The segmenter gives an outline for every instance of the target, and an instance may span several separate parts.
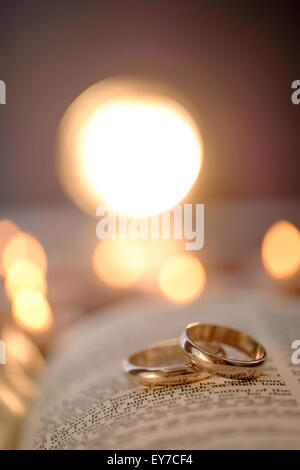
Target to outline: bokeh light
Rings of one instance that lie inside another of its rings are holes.
[[[47,294],[47,285],[44,273],[38,265],[27,259],[22,258],[16,261],[12,265],[8,270],[6,274],[5,287],[8,297],[12,298],[18,291],[23,290],[35,290],[45,295]]]
[[[7,361],[11,365],[19,364],[20,365],[30,372],[34,372],[39,369],[43,363],[43,359],[41,354],[38,348],[22,331],[18,329],[14,326],[8,324],[3,327],[2,333],[2,337],[5,342],[6,346]]]
[[[64,116],[60,127],[58,143],[60,177],[66,191],[79,206],[95,215],[96,209],[101,202],[106,204],[113,209],[128,216],[143,217],[159,213],[177,204],[187,193],[196,179],[202,165],[202,144],[198,129],[193,119],[186,109],[167,93],[159,92],[149,84],[117,78],[111,78],[92,86],[80,95],[70,106]]]
[[[3,382],[1,382],[0,387],[0,403],[3,402],[3,403],[13,414],[20,415],[24,415],[26,411],[26,408],[24,403],[21,398],[17,395],[17,392],[13,390],[7,385]]]
[[[300,268],[300,232],[294,225],[287,221],[281,220],[272,225],[265,234],[262,244],[262,257],[263,263],[267,271],[274,277],[278,279],[288,278],[294,275]]]
[[[177,254],[183,249],[183,240],[163,239],[149,239],[147,240],[141,240],[141,243],[145,251],[146,263],[146,269],[149,274],[153,273],[155,276],[162,266],[168,259]]]
[[[159,274],[159,286],[162,293],[172,302],[181,304],[191,302],[201,295],[204,289],[206,281],[206,276],[204,268],[199,260],[194,255],[186,254],[179,254],[170,258],[163,266]]]
[[[17,292],[13,299],[12,306],[12,312],[15,322],[22,328],[34,333],[47,331],[51,328],[53,321],[52,311],[46,298],[40,292],[28,290],[22,290]]]
[[[6,219],[2,219],[4,220],[0,220],[0,274],[2,277],[5,273],[3,263],[3,257],[4,251],[6,247],[9,242],[19,231],[19,230],[18,226],[11,221]]]
[[[25,259],[29,260],[38,266],[42,271],[46,272],[47,268],[47,258],[45,252],[43,248],[37,239],[31,235],[23,232],[21,232],[12,238],[5,248],[3,255],[3,264],[5,273],[7,273],[11,266],[17,261],[21,259]]]
[[[140,241],[128,239],[123,240],[113,239],[106,239],[99,242],[95,250],[93,258],[93,265],[96,275],[105,283],[113,287],[120,288],[129,287],[138,281],[144,273],[146,260],[145,251]]]

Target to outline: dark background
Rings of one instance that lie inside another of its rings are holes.
[[[54,142],[56,128],[65,109],[78,94],[96,81],[115,74],[135,74],[165,82],[176,88],[191,100],[200,116],[200,123],[205,148],[204,163],[200,177],[192,192],[194,202],[236,198],[291,197],[300,196],[300,107],[291,103],[291,82],[300,78],[299,13],[294,2],[135,0],[78,1],[74,0],[13,1],[0,2],[0,78],[7,84],[7,105],[0,105],[0,203],[38,202],[53,203],[67,200],[57,180],[54,161]]]

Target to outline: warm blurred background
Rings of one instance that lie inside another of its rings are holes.
[[[205,148],[205,159],[199,182],[193,194],[193,202],[229,198],[287,197],[299,195],[299,109],[291,103],[291,82],[299,77],[299,50],[297,9],[293,2],[250,2],[228,1],[204,2],[116,0],[108,1],[40,1],[5,2],[1,5],[0,28],[1,79],[7,82],[7,105],[1,108],[1,132],[0,201],[11,203],[59,203],[65,200],[53,166],[53,143],[58,122],[68,106],[84,89],[108,76],[119,74],[136,74],[163,82],[185,94],[198,111]]]
[[[73,323],[102,308],[127,296],[151,296],[178,304],[192,302],[216,285],[231,283],[267,289],[284,289],[288,295],[299,295],[300,241],[300,157],[300,108],[291,103],[291,82],[299,77],[298,19],[291,3],[220,1],[215,2],[149,1],[29,1],[2,3],[0,7],[0,77],[7,85],[7,105],[0,105],[0,302],[1,338],[6,340],[8,365],[0,367],[0,414],[9,424],[10,432],[0,430],[0,447],[9,447],[17,428],[12,416],[24,417],[28,401],[35,393],[34,376],[55,339]],[[144,216],[167,209],[178,202],[205,203],[205,246],[200,252],[187,252],[179,240],[97,240],[95,210],[102,195],[125,214]]]

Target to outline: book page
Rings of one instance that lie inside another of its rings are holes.
[[[199,302],[183,307],[144,301],[120,305],[90,318],[75,328],[59,345],[50,361],[44,378],[41,397],[29,421],[22,448],[39,449],[240,449],[300,448],[300,367],[291,363],[291,344],[300,334],[299,299],[277,295],[270,297],[256,291],[227,289],[215,294],[206,294]],[[263,344],[268,351],[268,360],[263,374],[258,380],[235,381],[214,376],[202,381],[191,384],[150,388],[133,383],[124,376],[121,366],[122,359],[138,350],[158,341],[179,336],[187,322],[198,321],[220,324],[245,331]]]

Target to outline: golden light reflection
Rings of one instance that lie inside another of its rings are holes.
[[[127,239],[123,240],[106,239],[99,242],[94,253],[93,260],[93,265],[95,273],[102,281],[111,286],[122,288],[129,287],[138,281],[143,274],[145,269],[146,258],[145,251],[142,244],[137,240]]]
[[[111,78],[94,85],[82,93],[71,105],[65,114],[61,123],[58,142],[59,162],[59,172],[62,183],[67,192],[78,205],[94,215],[99,204],[103,202],[115,210],[128,216],[141,217],[152,215],[163,211],[177,204],[187,193],[196,179],[202,165],[202,141],[194,120],[184,107],[171,97],[170,92],[160,91],[155,87],[140,81]]]
[[[5,325],[2,332],[2,337],[6,345],[7,361],[10,365],[14,365],[16,363],[21,365],[25,368],[34,371],[39,369],[43,364],[43,359],[37,347],[34,343],[27,338],[22,332],[14,327],[9,325]]]
[[[35,290],[45,295],[46,295],[47,291],[47,285],[44,273],[38,265],[27,259],[22,258],[16,261],[10,267],[7,272],[5,282],[5,286],[8,297],[12,298],[18,291],[23,290]]]
[[[1,220],[0,221],[0,275],[4,275],[3,256],[5,248],[9,242],[19,231],[19,229],[16,224],[15,225],[12,221],[5,219]]]
[[[193,301],[203,292],[206,281],[206,276],[205,271],[200,261],[195,256],[187,254],[179,254],[169,259],[164,265],[159,274],[159,286],[162,293],[171,301],[175,303],[187,303]]]
[[[287,221],[281,220],[272,225],[265,234],[262,244],[262,257],[263,263],[267,271],[274,277],[278,279],[283,279],[293,276],[300,268],[300,232],[294,225]]]
[[[17,415],[21,415],[25,414],[26,410],[25,404],[23,402],[17,394],[10,388],[5,384],[2,382],[0,385],[0,403],[2,402],[12,413]]]
[[[23,232],[21,232],[14,236],[5,248],[3,255],[3,264],[5,273],[7,273],[10,267],[17,261],[21,259],[25,259],[29,260],[38,266],[42,271],[46,272],[47,268],[47,258],[45,252],[43,248],[37,239],[31,235]]]
[[[33,332],[45,332],[51,328],[53,321],[53,317],[51,308],[47,300],[40,292],[27,290],[23,290],[16,293],[13,299],[12,306],[12,312],[14,320],[18,325],[27,330]]]

